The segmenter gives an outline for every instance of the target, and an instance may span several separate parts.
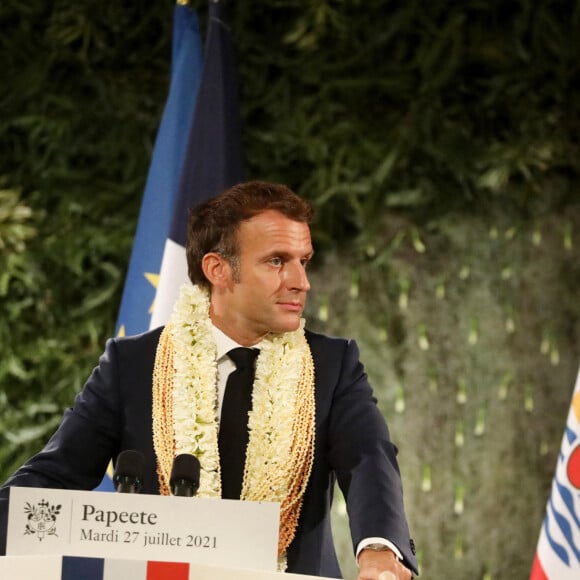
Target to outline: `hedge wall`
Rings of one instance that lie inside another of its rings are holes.
[[[308,317],[313,328],[356,337],[400,453],[409,517],[419,546],[424,578],[525,578],[530,567],[579,362],[580,342],[578,230],[580,226],[579,165],[579,3],[568,1],[390,1],[261,0],[230,5],[230,21],[237,51],[246,176],[285,182],[316,204],[319,218],[313,229],[318,254]],[[154,138],[168,87],[172,3],[159,0],[144,6],[89,0],[77,3],[4,0],[0,6],[0,55],[4,80],[0,100],[0,480],[4,478],[47,439],[112,334]],[[335,515],[345,570],[353,574],[340,506]],[[207,5],[194,1],[204,28]]]

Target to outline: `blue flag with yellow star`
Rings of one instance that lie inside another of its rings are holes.
[[[144,193],[134,242],[117,322],[117,336],[134,335],[150,329],[153,302],[158,282],[164,247],[171,226],[179,182],[193,120],[202,67],[202,51],[198,20],[195,12],[187,6],[175,5],[173,16],[172,64],[169,92],[156,139]],[[97,491],[114,491],[112,480],[112,465],[110,465]]]
[[[175,5],[173,23],[172,68],[169,92],[156,140],[145,189],[118,318],[116,335],[120,336],[137,334],[149,330],[154,299],[166,240],[170,229],[179,182],[194,114],[202,67],[202,51],[198,20],[195,11],[185,5]]]
[[[209,4],[207,37],[205,47],[202,75],[192,128],[189,137],[169,234],[165,247],[151,324],[151,328],[165,324],[170,316],[181,285],[188,282],[187,268],[185,254],[186,228],[189,210],[242,180],[241,134],[234,51],[229,28],[226,23],[225,0],[211,0]]]

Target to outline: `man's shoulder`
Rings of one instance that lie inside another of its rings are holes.
[[[306,330],[305,335],[309,345],[312,357],[314,363],[316,380],[319,385],[326,383],[333,385],[338,381],[342,373],[350,374],[356,368],[361,364],[358,346],[354,340],[349,338],[333,336],[312,331]]]
[[[161,333],[164,327],[159,327],[139,334],[113,338],[107,341],[107,348],[115,348],[122,352],[140,352],[155,351],[157,347]]]
[[[325,334],[306,329],[305,330],[305,336],[312,349],[317,349],[319,348],[325,350],[330,349],[334,350],[335,349],[344,350],[351,340],[343,337],[339,337]]]

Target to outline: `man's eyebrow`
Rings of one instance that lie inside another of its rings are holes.
[[[290,259],[296,255],[284,250],[276,251],[278,250],[273,250],[264,255],[263,259],[267,260],[273,258],[277,257],[285,259]],[[304,259],[311,260],[315,251],[311,251],[306,253],[299,256],[299,259]]]
[[[296,255],[296,253],[281,249],[277,249],[273,248],[275,249],[269,250],[266,254],[266,255],[271,256],[281,256],[290,257]],[[312,251],[305,252],[304,254],[301,254],[301,256],[306,257],[310,257],[314,254],[314,250],[310,250]]]

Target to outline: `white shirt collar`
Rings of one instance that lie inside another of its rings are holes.
[[[211,327],[215,342],[216,342],[216,352],[218,364],[222,358],[227,355],[228,352],[234,348],[243,346],[236,342],[227,335],[213,324],[211,324]]]

